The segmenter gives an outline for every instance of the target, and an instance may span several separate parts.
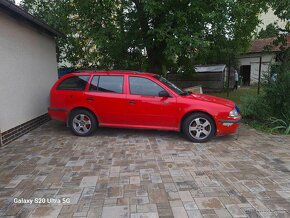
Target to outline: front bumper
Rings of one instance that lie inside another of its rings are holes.
[[[237,130],[240,125],[241,120],[241,116],[238,117],[234,119],[234,118],[219,119],[217,123],[217,133],[216,135],[218,136],[230,134],[236,133]]]

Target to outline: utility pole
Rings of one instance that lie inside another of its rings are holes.
[[[230,79],[230,73],[231,61],[230,54],[229,56],[228,70],[227,81],[227,97],[229,97],[229,93]]]
[[[258,84],[258,88],[257,93],[259,96],[260,92],[260,88],[261,76],[261,68],[262,60],[262,56],[260,56],[259,63],[259,69]]]

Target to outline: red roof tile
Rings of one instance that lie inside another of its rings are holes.
[[[273,37],[271,38],[259,39],[253,40],[251,44],[248,52],[246,53],[259,53],[265,51],[265,50],[268,46],[269,50],[268,51],[276,52],[281,50],[280,47],[280,45],[276,46],[277,45],[273,45],[273,41],[277,38]],[[287,39],[287,47],[290,47],[290,36],[288,36]]]

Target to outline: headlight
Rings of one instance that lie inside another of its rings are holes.
[[[234,110],[230,111],[229,116],[232,117],[238,117],[239,115],[238,111],[236,109],[232,109]]]

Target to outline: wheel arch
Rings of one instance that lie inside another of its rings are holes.
[[[81,106],[77,106],[79,107],[72,108],[68,113],[67,119],[66,123],[69,128],[69,120],[72,113],[73,112],[77,110],[86,110],[93,114],[93,115],[96,119],[98,125],[99,123],[99,119],[95,112],[89,108],[87,107]]]
[[[205,111],[201,110],[193,110],[191,111],[190,111],[184,114],[179,124],[179,128],[180,132],[183,132],[183,124],[186,118],[191,115],[194,114],[198,113],[202,113],[207,115],[213,119],[215,125],[216,131],[217,133],[217,125],[214,117],[209,113]]]

